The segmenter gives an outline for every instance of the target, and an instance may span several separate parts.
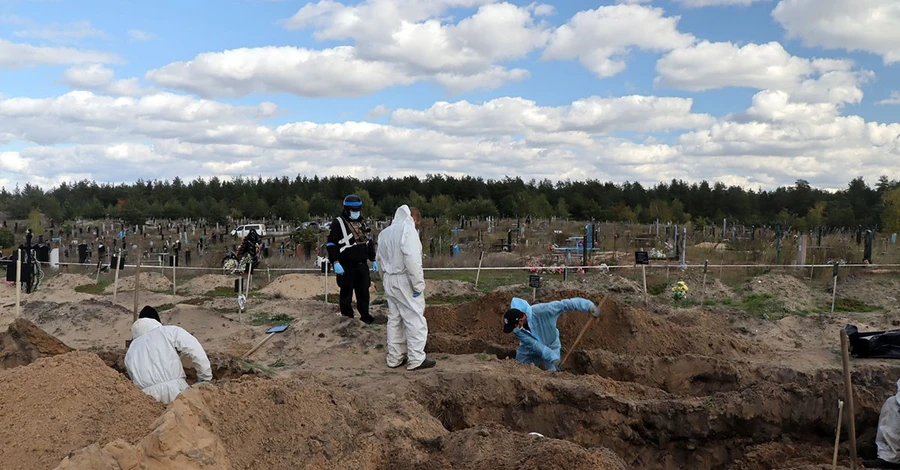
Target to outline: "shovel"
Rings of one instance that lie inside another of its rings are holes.
[[[288,327],[288,325],[279,325],[271,328],[266,331],[267,336],[260,341],[251,349],[247,353],[242,356],[243,359],[246,359],[276,334],[285,331]]]
[[[590,317],[576,339],[572,346],[568,351],[565,357],[559,365],[564,365],[571,354],[575,351],[576,347],[583,337],[589,327],[593,322],[600,317]],[[602,314],[602,309],[609,298],[609,294],[606,294],[602,300],[598,307]]]

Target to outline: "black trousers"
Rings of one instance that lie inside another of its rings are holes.
[[[342,316],[353,318],[352,298],[355,290],[357,304],[357,309],[361,318],[366,319],[371,318],[369,311],[369,307],[370,297],[369,290],[371,282],[368,263],[364,263],[352,265],[342,265],[345,271],[343,275],[336,275],[337,283],[340,288],[339,303]]]

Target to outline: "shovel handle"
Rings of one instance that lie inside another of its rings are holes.
[[[273,336],[274,336],[275,333],[269,333],[266,337],[259,342],[249,351],[243,356],[243,360],[247,358],[258,349]]]
[[[589,327],[598,317],[591,317],[586,323],[579,334],[572,346],[568,351],[566,355],[561,364],[561,365],[565,365],[568,359],[575,349],[578,344],[579,343]],[[601,310],[609,298],[608,292],[604,297],[600,304],[598,308]]]

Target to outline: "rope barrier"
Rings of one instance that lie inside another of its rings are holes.
[[[496,271],[527,270],[554,271],[562,269],[567,269],[571,271],[584,270],[596,270],[635,269],[642,265],[633,264],[601,266],[597,265],[582,266],[578,265],[561,266],[492,266],[434,267],[423,268],[424,271]],[[834,264],[808,264],[800,265],[766,264],[686,264],[674,263],[668,264],[652,263],[645,266],[649,269],[694,269],[706,267],[710,269],[735,268],[741,269],[758,268],[804,269],[815,268],[832,268]],[[838,264],[842,268],[900,268],[900,264]],[[321,272],[321,268],[267,268],[273,272]],[[222,271],[222,267],[180,266],[175,266],[175,270],[200,271]],[[161,269],[170,270],[174,267],[168,265],[155,265],[141,264],[142,269]],[[58,262],[58,266],[78,266],[95,268],[96,264]],[[136,264],[122,264],[122,268],[136,268]],[[12,261],[4,260],[2,264],[12,264]],[[45,266],[50,266],[50,262],[40,262]]]

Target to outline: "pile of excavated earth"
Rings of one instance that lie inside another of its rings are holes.
[[[565,313],[559,320],[564,356],[587,323],[587,330],[561,373],[553,374],[508,359],[514,357],[517,339],[500,331],[500,319],[517,291],[503,288],[466,304],[428,307],[429,355],[439,361],[437,368],[414,373],[384,367],[384,325],[364,325],[335,315],[336,306],[307,298],[294,298],[283,288],[296,279],[286,278],[260,297],[239,322],[218,298],[203,298],[162,311],[163,322],[183,325],[203,342],[212,360],[215,380],[191,388],[165,407],[130,384],[122,363],[132,312],[103,294],[54,303],[51,292],[23,306],[23,317],[11,322],[0,337],[0,468],[7,469],[339,469],[493,469],[806,470],[830,468],[839,399],[844,399],[837,331],[849,321],[866,330],[886,327],[884,313],[806,317],[789,316],[777,322],[714,308],[677,308],[657,301],[651,311],[617,300],[622,289],[633,290],[630,280],[613,276],[574,291],[563,285],[542,288],[540,302],[582,296],[599,303],[606,292],[612,292],[598,321],[581,312]],[[853,360],[859,454],[871,458],[879,410],[884,400],[895,392],[900,366],[891,362]],[[809,297],[794,296],[805,310],[819,294],[801,282],[770,275],[746,290],[774,294],[787,289],[807,289]],[[251,362],[238,357],[264,336],[268,317],[292,318],[291,328],[264,345]],[[185,290],[200,293],[228,286],[228,280],[204,276]],[[448,284],[446,296],[476,293],[470,286]],[[849,455],[845,426],[840,452],[845,465]],[[734,294],[716,286],[722,297]]]

